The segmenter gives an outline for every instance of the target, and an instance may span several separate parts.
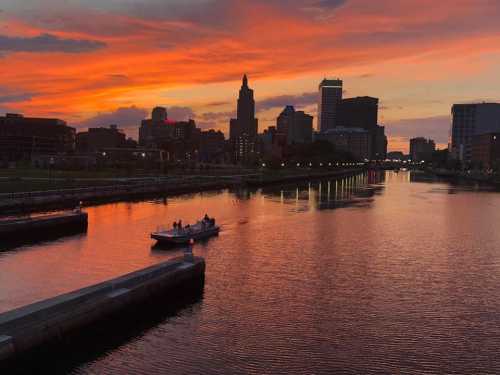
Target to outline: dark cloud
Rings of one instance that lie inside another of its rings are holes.
[[[316,5],[320,7],[330,9],[334,9],[342,6],[347,3],[347,0],[319,0]]]
[[[269,98],[262,100],[257,103],[257,111],[263,111],[275,108],[279,108],[284,107],[287,105],[292,105],[296,107],[304,107],[312,105],[317,103],[318,99],[318,92],[310,92],[297,95],[283,95]]]
[[[172,120],[179,121],[184,121],[195,118],[195,114],[192,108],[188,107],[172,106],[174,107],[169,107],[167,108],[168,118]]]
[[[116,80],[128,81],[129,79],[130,78],[126,75],[122,74],[109,74],[107,77],[111,79]]]
[[[11,103],[29,101],[35,95],[31,93],[15,93],[13,94],[0,95],[0,103]]]
[[[448,141],[451,122],[450,116],[437,116],[435,117],[423,118],[405,119],[386,123],[386,133],[392,137],[400,137],[408,139],[415,137],[423,136],[434,140],[438,143],[447,143]]]
[[[199,116],[197,117],[199,118],[203,121],[208,122],[212,122],[225,121],[229,122],[230,119],[236,117],[236,112],[234,111],[228,111],[226,112],[209,112],[203,113]]]
[[[226,101],[214,101],[216,102],[211,102],[206,104],[206,106],[211,107],[215,107],[222,106],[230,104],[230,102]]]
[[[4,36],[0,35],[0,51],[7,52],[52,52],[75,53],[80,53],[91,52],[105,47],[107,45],[102,42],[93,40],[65,39],[59,37],[51,34],[42,34],[35,37],[22,37]]]
[[[112,112],[105,113],[101,113],[82,122],[77,126],[82,128],[107,126],[113,124],[115,124],[122,128],[139,128],[141,121],[147,117],[149,111],[143,108],[139,108],[134,106],[129,107],[121,107]]]

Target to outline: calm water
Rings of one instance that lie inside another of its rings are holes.
[[[132,271],[179,255],[180,251],[153,250],[147,234],[161,224],[168,224],[181,217],[186,224],[207,212],[217,217],[224,229],[220,236],[193,248],[208,261],[204,295],[173,314],[168,314],[118,343],[96,353],[87,361],[76,361],[66,370],[73,374],[221,374],[328,374],[333,373],[358,374],[500,374],[500,194],[482,189],[455,187],[404,173],[364,175],[337,181],[296,185],[252,191],[209,193],[151,202],[110,204],[88,209],[90,225],[87,234],[0,252],[0,312]],[[56,370],[48,365],[42,373],[52,373]]]

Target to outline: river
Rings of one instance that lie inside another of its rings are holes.
[[[206,281],[202,296],[153,322],[143,322],[141,328],[82,357],[43,364],[43,373],[98,374],[268,374],[485,374],[500,373],[500,194],[487,188],[453,185],[407,172],[372,172],[343,179],[278,186],[255,190],[240,189],[180,196],[156,201],[108,204],[88,208],[89,226],[87,233],[47,242],[3,249],[0,253],[0,312],[127,273],[181,255],[181,250],[167,251],[153,247],[148,233],[181,218],[187,224],[207,213],[216,217],[223,229],[218,237],[194,246],[193,253],[207,258]]]

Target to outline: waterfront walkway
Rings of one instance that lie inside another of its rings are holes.
[[[192,176],[157,177],[126,179],[120,179],[120,183],[100,186],[70,189],[63,189],[28,192],[0,193],[0,211],[4,213],[31,212],[47,208],[73,208],[82,201],[86,205],[91,204],[144,198],[148,196],[168,196],[180,194],[228,188],[238,186],[262,186],[270,184],[331,177],[340,177],[360,172],[362,168],[353,168],[351,169],[340,169],[319,171],[315,170],[302,171],[298,173],[287,173],[265,174],[259,173],[218,176],[204,176],[200,175]]]

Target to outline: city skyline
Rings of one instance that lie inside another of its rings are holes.
[[[41,6],[32,1],[22,2],[6,0],[1,3],[0,53],[2,63],[1,78],[0,112],[18,112],[33,116],[62,118],[79,129],[116,122],[135,138],[133,130],[155,105],[169,106],[171,115],[180,120],[193,117],[202,128],[214,127],[228,133],[227,120],[234,115],[234,89],[245,71],[252,79],[261,131],[273,123],[285,104],[290,104],[317,117],[317,84],[325,77],[341,77],[348,88],[346,96],[370,95],[381,98],[380,123],[386,126],[390,150],[407,150],[409,138],[424,135],[433,138],[442,148],[447,141],[451,123],[450,105],[463,102],[498,101],[497,90],[500,79],[493,73],[500,56],[497,40],[500,28],[495,21],[500,13],[500,6],[488,1],[433,2],[409,1],[403,5],[393,1],[371,3],[364,1],[300,1],[284,2],[172,1],[167,4],[152,0],[129,3],[82,1],[70,3],[50,0]],[[76,21],[92,17],[92,25]],[[462,26],[459,31],[454,27],[458,22]]]

